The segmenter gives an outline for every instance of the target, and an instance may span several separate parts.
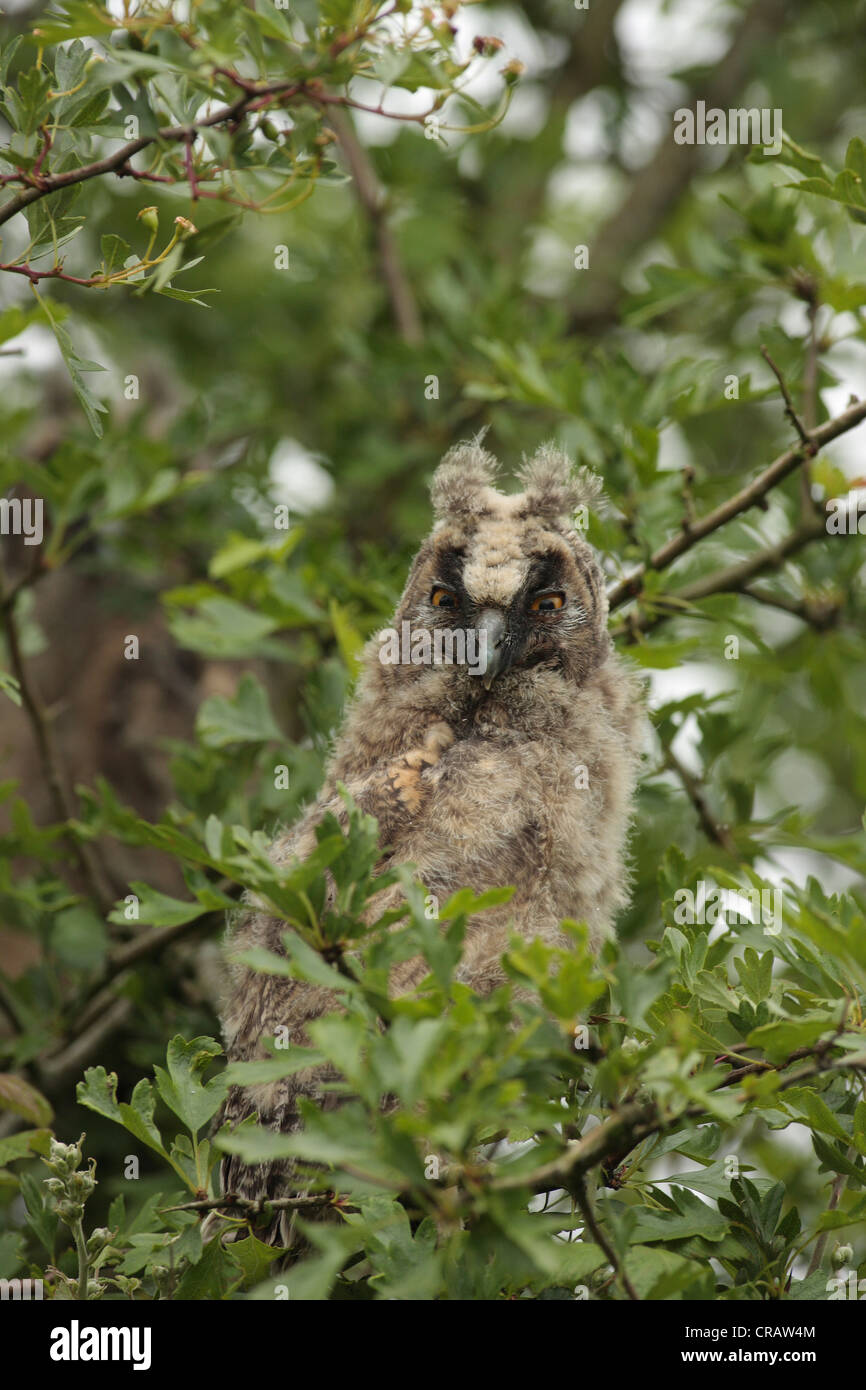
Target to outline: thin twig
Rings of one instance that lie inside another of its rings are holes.
[[[573,1191],[587,1226],[595,1243],[599,1245],[624,1287],[629,1298],[634,1301],[641,1301],[629,1276],[626,1271],[624,1263],[620,1263],[616,1253],[596,1220],[587,1188],[585,1180],[581,1175],[574,1185]]]
[[[666,766],[678,777],[697,812],[701,825],[708,837],[734,857],[737,852],[733,839],[727,826],[716,820],[709,808],[701,781],[690,772],[681,762],[669,746],[664,750]]]
[[[610,631],[613,638],[625,637],[630,642],[636,641],[639,634],[649,631],[672,616],[683,616],[692,604],[716,594],[746,592],[749,581],[759,574],[778,568],[791,556],[819,537],[826,535],[825,525],[814,515],[777,543],[757,552],[736,564],[714,572],[681,589],[653,599],[654,611],[630,611],[622,625]]]
[[[837,595],[817,596],[808,596],[801,599],[791,599],[746,585],[739,588],[738,592],[760,603],[788,613],[813,627],[818,631],[824,631],[837,625],[840,615],[843,600]]]
[[[335,1205],[338,1200],[333,1191],[321,1194],[312,1194],[283,1198],[265,1198],[251,1199],[232,1193],[218,1197],[196,1200],[161,1209],[162,1212],[188,1211],[219,1211],[225,1208],[230,1208],[242,1211],[250,1215],[264,1214],[268,1211],[299,1210]],[[340,1210],[353,1209],[340,1201]]]
[[[423,340],[423,331],[414,294],[402,263],[389,219],[386,199],[368,154],[359,140],[348,116],[335,109],[329,118],[338,137],[354,180],[358,198],[370,221],[376,240],[381,272],[389,297],[395,321],[405,344],[416,347]]]
[[[813,456],[817,449],[795,408],[782,372],[774,361],[766,347],[761,345],[760,350],[762,355],[767,362],[776,377],[785,402],[785,411],[795,428],[804,447],[810,456]]]
[[[820,1269],[829,1234],[826,1229],[819,1235],[807,1272],[807,1277],[814,1274]],[[848,1174],[840,1173],[835,1176],[828,1204],[828,1210],[832,1211],[836,1209],[846,1185]],[[849,1162],[856,1151],[849,1149],[848,1156]]]
[[[855,401],[838,416],[813,430],[809,436],[809,448],[802,444],[781,454],[751,482],[712,511],[694,521],[687,532],[681,530],[657,550],[629,575],[614,585],[608,594],[610,609],[614,610],[638,595],[642,591],[644,577],[649,570],[658,571],[664,570],[704,538],[759,503],[770,491],[799,466],[810,453],[814,453],[828,442],[853,429],[866,418],[866,401]]]
[[[74,818],[75,810],[65,784],[61,758],[55,738],[51,719],[31,678],[24,659],[13,604],[8,601],[5,589],[0,598],[0,616],[5,632],[11,668],[19,685],[22,702],[31,724],[43,770],[58,820],[67,823]],[[103,912],[108,912],[115,899],[107,878],[95,853],[72,833],[67,824],[65,835],[91,892]]]
[[[59,1091],[72,1079],[78,1076],[109,1037],[126,1023],[133,1009],[133,1001],[124,995],[116,998],[95,1021],[58,1054],[39,1059],[39,1072],[42,1089],[51,1092]]]

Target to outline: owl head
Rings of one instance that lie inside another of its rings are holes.
[[[478,634],[486,658],[463,683],[463,688],[479,699],[499,698],[534,671],[556,672],[568,684],[580,683],[608,656],[607,603],[603,578],[593,552],[575,523],[575,512],[600,495],[600,481],[584,470],[575,471],[569,459],[551,444],[545,445],[517,472],[523,490],[510,494],[495,487],[498,464],[477,439],[451,449],[438,467],[431,486],[436,525],[416,556],[396,617],[396,623],[435,633],[449,630]]]

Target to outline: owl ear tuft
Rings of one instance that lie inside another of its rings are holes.
[[[481,492],[494,483],[499,467],[497,459],[481,446],[486,430],[482,430],[474,439],[460,443],[446,453],[434,474],[431,487],[431,497],[435,515],[440,519],[450,516],[463,516],[477,511]]]
[[[517,475],[523,484],[527,500],[527,510],[550,519],[571,516],[580,505],[589,506],[600,497],[603,487],[601,479],[587,468],[574,469],[572,462],[552,441],[541,445],[531,460],[525,460]]]

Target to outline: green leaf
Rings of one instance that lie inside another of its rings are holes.
[[[0,689],[16,706],[21,707],[22,703],[22,699],[19,681],[9,673],[4,671],[0,671]]]
[[[826,1034],[835,1030],[838,1019],[828,1012],[797,1020],[786,1019],[763,1025],[754,1029],[748,1034],[747,1041],[750,1045],[761,1049],[771,1062],[782,1061],[795,1051],[803,1047],[810,1047]]]
[[[22,1077],[8,1073],[0,1073],[0,1109],[12,1111],[39,1128],[50,1127],[53,1117],[53,1110],[49,1101],[33,1086]]]
[[[234,743],[258,743],[282,740],[282,735],[272,716],[265,691],[252,675],[243,675],[236,694],[233,698],[215,695],[205,700],[199,710],[196,721],[196,733],[207,747],[221,748]]]
[[[53,332],[70,375],[74,391],[84,411],[93,432],[97,438],[101,438],[103,431],[98,415],[107,413],[107,407],[91,392],[84,379],[84,373],[105,370],[101,365],[79,357],[68,333],[61,323],[53,307],[49,307],[49,302],[37,294],[44,317]]]
[[[222,1048],[214,1039],[204,1036],[195,1038],[188,1042],[178,1035],[170,1041],[167,1051],[167,1071],[157,1065],[154,1069],[159,1093],[165,1103],[182,1121],[194,1136],[213,1117],[223,1100],[228,1084],[223,1071],[206,1083],[202,1082],[202,1075],[217,1056],[222,1055]]]
[[[847,1144],[851,1142],[851,1135],[818,1094],[805,1088],[789,1088],[779,1098],[778,1103],[786,1109],[790,1109],[807,1119],[811,1128],[841,1140]]]
[[[127,242],[115,234],[111,233],[102,235],[101,242],[101,252],[102,256],[101,273],[106,277],[123,268],[127,260],[132,254],[131,248]]]
[[[117,1102],[117,1077],[115,1073],[108,1074],[102,1066],[86,1069],[83,1082],[78,1083],[76,1091],[78,1102],[126,1128],[136,1138],[168,1160],[168,1155],[163,1145],[161,1136],[154,1122],[154,1111],[155,1101],[151,1083],[143,1078],[136,1084],[129,1103]]]
[[[288,1077],[308,1068],[319,1065],[324,1059],[322,1053],[311,1048],[301,1047],[289,1047],[273,1057],[245,1062],[230,1062],[224,1071],[229,1085],[251,1086],[265,1084]]]
[[[131,893],[139,899],[136,921],[157,927],[178,925],[195,920],[212,909],[197,902],[185,902],[166,895],[139,881],[134,881],[129,885]],[[126,915],[125,905],[120,905],[109,914],[109,920],[122,925],[130,920]]]
[[[0,1168],[18,1159],[35,1155],[48,1156],[51,1131],[45,1128],[25,1129],[0,1139]]]
[[[246,1239],[233,1242],[230,1247],[232,1259],[240,1268],[243,1274],[242,1287],[249,1288],[265,1279],[274,1261],[289,1253],[280,1247],[264,1243],[251,1233]]]
[[[201,1301],[221,1300],[226,1298],[241,1285],[244,1279],[244,1270],[235,1258],[233,1245],[224,1246],[217,1238],[205,1244],[201,1259],[187,1269],[180,1281],[174,1295],[177,1300]]]
[[[108,939],[104,923],[89,907],[75,906],[58,914],[51,929],[50,938],[51,949],[63,964],[82,970],[98,970],[104,963],[108,948]]]
[[[364,639],[352,622],[346,609],[332,597],[329,604],[329,614],[339,650],[353,678],[357,677],[360,670],[360,653],[364,644]]]
[[[26,310],[19,306],[11,306],[0,312],[0,345],[16,338],[35,322],[41,319],[42,315],[41,309],[37,306],[31,309]]]
[[[646,1246],[632,1246],[625,1257],[625,1268],[640,1300],[655,1301],[680,1296],[691,1300],[714,1299],[714,1277],[711,1269],[668,1251]]]
[[[186,614],[170,609],[168,621],[173,635],[179,645],[201,652],[211,659],[263,656],[286,660],[290,657],[289,649],[269,636],[280,626],[277,619],[257,612],[223,596],[213,596],[204,599],[198,604],[194,614]]]

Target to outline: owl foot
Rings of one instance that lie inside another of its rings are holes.
[[[421,747],[408,750],[400,759],[389,765],[387,772],[388,779],[393,790],[406,809],[413,813],[420,809],[423,797],[423,787],[420,779],[424,770],[438,762],[440,756],[454,741],[454,733],[446,722],[440,721],[428,730]]]

